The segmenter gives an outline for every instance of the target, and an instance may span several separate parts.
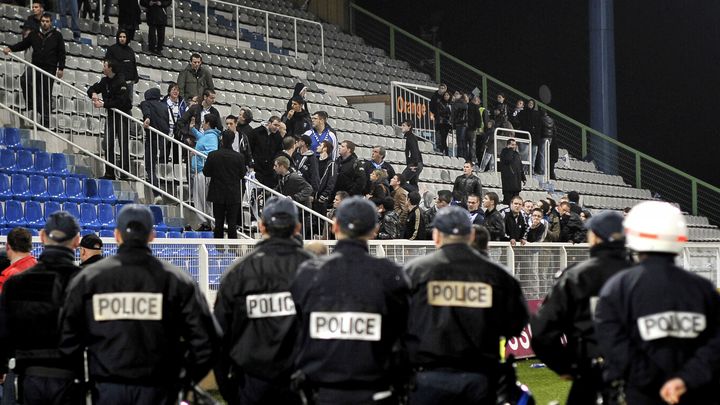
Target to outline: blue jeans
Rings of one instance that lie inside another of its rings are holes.
[[[80,38],[81,32],[78,23],[78,5],[77,0],[58,0],[58,28],[68,28],[67,21],[66,19],[68,14],[70,14],[71,24],[71,30],[72,28],[74,38],[76,39]]]
[[[495,394],[490,388],[490,384],[487,376],[483,374],[458,371],[445,371],[436,370],[417,372],[415,380],[415,389],[409,393],[409,405],[463,404],[495,405]]]

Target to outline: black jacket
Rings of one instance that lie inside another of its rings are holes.
[[[1,329],[6,341],[1,347],[7,356],[3,356],[3,369],[8,356],[16,358],[17,372],[21,373],[28,366],[56,368],[73,371],[77,376],[81,376],[81,361],[68,362],[61,358],[57,343],[60,336],[60,329],[57,321],[62,307],[65,289],[70,281],[81,269],[74,264],[74,252],[68,248],[53,246],[46,246],[36,265],[8,279],[4,285],[1,297],[3,314],[7,324]]]
[[[419,148],[418,141],[416,135],[412,132],[408,132],[403,134],[406,140],[405,146],[405,150],[406,166],[420,166],[423,162],[422,156]]]
[[[454,128],[463,127],[468,127],[468,104],[462,101],[456,101],[452,103],[452,124]]]
[[[505,233],[505,228],[504,221],[503,217],[501,213],[495,209],[491,211],[486,209],[484,217],[485,215],[484,225],[488,230],[490,234],[490,241],[500,241],[504,239]]]
[[[282,122],[286,124],[287,130],[286,136],[292,136],[298,138],[306,132],[312,129],[312,124],[310,114],[306,110],[302,110],[299,112],[295,112],[292,117],[293,118],[288,118],[288,112],[284,113],[281,118]]]
[[[582,243],[586,241],[586,231],[579,215],[573,212],[569,212],[568,214],[560,216],[560,242]]]
[[[242,190],[241,185],[246,173],[246,167],[244,158],[241,154],[229,148],[222,147],[219,149],[209,153],[203,168],[203,174],[210,179],[208,188],[207,201],[224,204],[239,204],[242,200]]]
[[[221,349],[221,360],[216,372],[221,389],[227,390],[231,384],[227,377],[229,373],[246,373],[255,377],[271,380],[283,376],[289,379],[294,363],[293,350],[298,331],[294,303],[290,294],[290,287],[301,264],[315,256],[305,250],[300,242],[293,238],[270,238],[259,242],[252,252],[233,264],[223,275],[213,312],[224,332]]]
[[[95,381],[154,386],[166,386],[177,383],[181,368],[185,367],[190,378],[196,382],[205,376],[215,362],[220,335],[215,321],[207,305],[207,301],[187,272],[153,256],[150,248],[129,242],[120,246],[115,256],[108,257],[79,273],[69,285],[62,321],[62,334],[59,347],[62,353],[73,359],[82,358],[83,349],[87,347],[90,377]],[[134,297],[117,297],[113,293],[134,293]],[[136,305],[129,301],[134,298]]]
[[[609,279],[601,290],[595,313],[595,328],[600,350],[605,360],[605,377],[607,381],[624,379],[628,399],[640,404],[663,404],[659,397],[660,388],[669,378],[680,377],[689,391],[681,397],[681,404],[718,404],[720,400],[715,394],[720,376],[720,296],[711,282],[703,277],[674,265],[675,254],[650,254],[637,265]]]
[[[616,241],[596,245],[590,248],[590,259],[573,265],[555,275],[556,281],[539,310],[531,319],[533,351],[545,364],[559,375],[568,374],[576,376],[587,372],[591,365],[591,359],[600,356],[595,335],[593,321],[594,315],[593,310],[601,289],[607,280],[621,270],[632,266],[623,241]],[[567,337],[567,344],[563,346],[561,339],[563,335]]]
[[[291,197],[295,201],[306,206],[310,206],[313,190],[309,183],[301,176],[297,173],[290,172],[287,174],[279,178],[277,185],[274,189],[283,195]]]
[[[189,138],[195,138],[190,128],[190,124],[192,120],[192,117],[195,117],[195,128],[200,129],[203,123],[201,118],[204,108],[201,103],[191,105],[178,120],[176,124],[178,128],[178,137],[183,141]],[[210,106],[208,110],[208,114],[216,115],[218,124],[220,124],[220,114],[214,106]]]
[[[361,384],[368,388],[375,386],[387,389],[394,372],[390,367],[391,352],[405,331],[408,307],[408,282],[399,266],[389,260],[370,256],[366,242],[345,239],[339,241],[331,255],[302,263],[291,289],[300,325],[300,334],[297,343],[298,354],[297,366],[310,382],[327,386]],[[324,320],[326,326],[331,318],[339,320],[343,324],[350,322],[359,329],[352,328],[360,340],[346,335],[347,329],[332,329],[320,326]],[[319,340],[316,336],[325,337]]]
[[[401,222],[401,219],[397,211],[391,210],[393,211],[387,211],[380,220],[380,226],[377,239],[384,240],[401,239],[404,235],[405,224]]]
[[[90,98],[94,92],[95,93],[101,95],[104,103],[104,107],[108,110],[115,108],[121,111],[129,114],[131,110],[132,106],[125,79],[122,74],[117,74],[111,78],[106,76],[105,76],[98,82],[89,87],[87,93]]]
[[[468,131],[475,131],[480,129],[484,129],[485,124],[489,121],[489,115],[488,110],[477,104],[472,103],[468,105]],[[482,115],[480,109],[483,108]]]
[[[504,225],[506,237],[506,240],[511,240],[520,241],[521,239],[525,239],[526,229],[527,231],[527,225],[524,218],[520,212],[515,218],[511,212],[507,212],[505,216],[504,221]]]
[[[554,138],[555,128],[555,123],[552,117],[548,115],[541,116],[541,137],[544,138],[550,138],[550,139]]]
[[[90,257],[86,260],[80,263],[80,268],[83,269],[103,259],[105,257],[101,254],[97,254]]]
[[[536,110],[526,108],[521,111],[519,115],[520,125],[520,129],[526,131],[530,132],[531,136],[531,141],[533,145],[539,145],[542,126],[540,112]]]
[[[235,140],[233,144],[233,150],[234,150],[242,155],[245,163],[249,167],[253,167],[253,157],[252,148],[250,144],[249,135],[253,128],[248,125],[244,125],[242,129],[238,126]]]
[[[145,100],[139,104],[143,116],[143,120],[150,118],[150,126],[165,134],[169,134],[170,129],[169,124],[169,111],[167,103],[161,101],[161,94],[159,88],[150,88],[144,94]],[[148,137],[150,135],[150,131],[146,131]]]
[[[313,193],[317,192],[319,187],[320,181],[318,166],[318,160],[313,151],[308,150],[304,153],[296,153],[294,157],[294,162],[296,166],[298,173],[310,184],[313,189]]]
[[[118,26],[122,28],[132,28],[137,29],[141,21],[141,13],[140,6],[137,0],[118,0]]]
[[[396,173],[394,169],[391,164],[386,161],[384,161],[377,167],[374,161],[370,160],[364,160],[364,166],[366,177],[366,189],[364,194],[368,194],[371,193],[372,182],[370,180],[370,174],[375,170],[383,170],[387,172],[387,177],[388,181],[394,177]]]
[[[381,203],[384,199],[390,196],[390,188],[389,184],[385,181],[379,180],[375,182],[371,182],[370,189],[368,193],[370,196],[369,200],[377,205]]]
[[[452,191],[453,199],[464,204],[467,202],[467,197],[471,194],[475,194],[482,197],[482,184],[480,179],[472,173],[469,177],[463,174],[456,178]]]
[[[522,182],[526,181],[521,158],[518,152],[511,148],[505,147],[500,154],[500,160],[498,169],[501,172],[502,190],[518,191],[522,190]]]
[[[353,153],[346,158],[339,157],[336,159],[337,169],[337,177],[336,179],[334,193],[338,191],[346,191],[350,195],[362,195],[365,190],[366,180],[367,178],[362,164],[355,153]]]
[[[146,9],[146,21],[148,25],[161,26],[167,25],[167,15],[166,8],[172,4],[172,0],[161,0],[161,5],[150,5],[150,0],[140,0],[140,5]]]
[[[253,154],[254,168],[259,174],[273,175],[273,160],[282,150],[282,138],[279,132],[273,134],[269,132],[265,126],[259,126],[252,131],[249,137],[250,145]]]
[[[321,174],[319,185],[315,197],[315,203],[323,204],[327,207],[332,201],[334,197],[335,185],[337,179],[338,167],[338,163],[332,160],[328,157],[325,164],[325,168]],[[319,163],[323,165],[323,162]]]
[[[117,68],[116,72],[122,73],[126,81],[137,83],[139,79],[136,62],[136,57],[133,49],[129,46],[130,40],[124,45],[120,45],[118,37],[121,33],[127,34],[126,30],[120,29],[116,35],[116,44],[112,45],[108,47],[105,55],[105,59],[113,62]]]
[[[425,240],[425,226],[423,217],[422,212],[418,206],[414,207],[416,208],[411,209],[408,213],[406,221],[404,235],[404,239],[415,240]]]
[[[500,336],[510,338],[519,335],[528,320],[528,310],[519,284],[506,269],[478,253],[466,244],[458,243],[443,246],[433,253],[410,261],[404,268],[411,281],[411,304],[405,343],[409,353],[410,362],[414,367],[437,368],[447,368],[485,373],[497,366],[499,359],[498,345]]]
[[[29,48],[33,48],[32,63],[47,72],[55,74],[57,70],[64,70],[66,58],[65,43],[61,34],[56,28],[51,28],[46,34],[38,30],[34,30],[18,43],[9,47],[14,52],[27,50]]]

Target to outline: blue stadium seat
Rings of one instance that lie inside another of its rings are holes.
[[[114,237],[114,231],[112,230],[103,229],[99,231],[99,236],[102,237],[110,237],[110,238]]]
[[[75,202],[85,202],[85,197],[82,188],[80,179],[75,177],[67,177],[65,180],[65,190],[66,196],[68,201]]]
[[[45,223],[45,219],[43,213],[43,208],[41,203],[37,201],[27,201],[25,204],[25,219],[28,227],[36,229],[40,229],[44,227]]]
[[[80,221],[80,213],[79,208],[77,203],[73,202],[64,202],[62,206],[62,210],[67,212],[74,217],[79,221]]]
[[[48,198],[50,201],[54,201],[61,202],[67,200],[67,195],[65,194],[64,185],[62,178],[55,176],[49,176],[47,179],[47,188]]]
[[[10,185],[10,177],[6,174],[0,172],[0,200],[6,200],[12,198],[12,193]]]
[[[183,232],[183,238],[201,238],[201,234],[200,232],[192,231],[185,231],[187,232]]]
[[[110,204],[114,204],[117,202],[117,198],[114,192],[113,183],[110,179],[100,179],[96,182],[98,182],[98,198],[100,198],[102,202]]]
[[[149,208],[153,214],[154,220],[154,226],[156,231],[170,231],[169,227],[165,224],[161,207],[152,204]]]
[[[96,204],[102,202],[102,200],[98,194],[98,185],[96,179],[85,178],[83,181],[84,196],[86,201],[91,202]]]
[[[39,151],[35,153],[34,164],[32,170],[33,173],[40,174],[46,174],[50,172],[51,166],[51,158],[49,153],[44,151]]]
[[[174,231],[169,231],[166,233],[166,237],[169,238],[176,238],[174,239],[182,238],[182,232]]]
[[[16,163],[12,170],[13,172],[18,173],[27,174],[33,171],[33,154],[30,150],[26,149],[18,149],[16,155]]]
[[[61,206],[59,202],[53,201],[49,201],[44,203],[44,217],[46,221],[49,216],[55,212],[59,211],[61,210]]]
[[[82,228],[87,228],[95,230],[99,230],[102,228],[97,219],[97,212],[96,205],[92,203],[80,203],[80,214],[79,221]]]
[[[14,199],[22,201],[26,201],[31,199],[28,180],[27,176],[23,174],[11,174],[11,189]]]
[[[7,149],[0,149],[0,170],[8,172],[15,169],[16,161],[16,156],[15,151]]]
[[[86,235],[95,233],[96,232],[92,229],[88,228],[83,228],[85,229],[81,229],[80,234],[81,236],[85,236]]]
[[[213,232],[211,231],[202,231],[204,232],[200,232],[200,237],[203,238],[213,238],[214,236]]]
[[[4,210],[2,205],[0,205],[0,227],[4,226],[6,222],[4,214]]]
[[[66,155],[62,153],[52,153],[51,156],[51,167],[50,172],[54,175],[62,176],[66,176],[70,175],[68,168]]]
[[[49,195],[47,191],[47,187],[45,178],[41,175],[30,175],[29,180],[29,188],[32,199],[38,201],[44,202],[49,200]]]
[[[166,238],[166,232],[162,231],[156,231],[156,238]]]
[[[10,200],[5,202],[5,216],[6,226],[11,228],[19,226],[26,226],[25,216],[24,216],[22,203],[17,200]]]
[[[3,143],[7,148],[14,149],[18,149],[22,148],[21,138],[20,134],[20,130],[17,128],[5,128],[4,132]]]
[[[115,220],[113,206],[109,204],[105,203],[97,204],[97,221],[102,228],[107,230],[111,230],[115,228]]]

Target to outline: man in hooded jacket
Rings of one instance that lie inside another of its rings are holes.
[[[137,68],[135,51],[129,45],[131,41],[131,37],[127,31],[123,29],[119,29],[116,36],[116,43],[107,48],[105,60],[112,61],[118,69],[117,73],[122,73],[126,82],[128,94],[132,103],[134,95],[134,85],[139,81],[139,77]]]

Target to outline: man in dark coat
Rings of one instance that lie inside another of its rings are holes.
[[[137,68],[135,51],[129,45],[130,41],[128,32],[123,29],[119,29],[116,36],[116,44],[109,46],[106,51],[105,60],[112,61],[118,69],[118,73],[122,73],[126,81],[129,96],[130,96],[131,104],[134,97],[134,85],[139,81],[139,77]]]
[[[217,109],[213,105],[215,101],[216,97],[214,90],[204,90],[202,102],[190,106],[177,122],[179,137],[186,143],[188,138],[195,138],[190,128],[190,124],[194,116],[194,127],[199,130],[203,122],[203,117],[207,114],[212,114],[216,116],[216,122],[220,124],[220,115]]]
[[[287,135],[297,138],[313,128],[309,113],[304,108],[304,99],[300,96],[294,96],[291,100],[291,107],[282,117],[282,122],[286,124],[287,128]]]
[[[313,190],[309,183],[301,176],[296,172],[291,172],[289,159],[283,156],[278,156],[274,162],[274,169],[278,176],[278,183],[275,190],[286,196],[290,197],[295,201],[309,207],[312,200]]]
[[[565,201],[559,205],[558,210],[560,214],[560,242],[582,243],[586,241],[586,232],[583,223],[578,214],[572,211],[569,203]]]
[[[405,149],[406,167],[402,173],[409,185],[411,185],[415,191],[418,191],[418,183],[423,167],[423,162],[422,155],[420,151],[417,138],[413,131],[413,125],[411,121],[407,120],[401,124],[401,128],[403,135],[406,140]]]
[[[298,140],[295,154],[293,156],[295,166],[298,172],[313,188],[314,195],[318,191],[320,180],[318,166],[318,160],[313,151],[308,148],[311,144],[311,139],[309,135],[301,135]]]
[[[363,166],[354,151],[357,146],[352,142],[347,140],[340,143],[339,151],[339,155],[335,162],[338,164],[337,176],[335,184],[335,193],[338,191],[346,191],[350,196],[357,195],[362,195],[365,189],[366,177]]]
[[[522,161],[517,149],[517,144],[516,140],[511,138],[507,140],[507,146],[501,151],[500,155],[499,170],[501,174],[503,198],[503,203],[509,205],[513,196],[519,195],[526,180],[522,165]]]
[[[171,5],[172,1],[170,0],[140,0],[140,5],[146,8],[146,21],[149,30],[148,35],[148,46],[150,52],[160,55],[164,45],[165,35],[165,28],[167,24],[167,15],[166,8]]]
[[[249,137],[250,145],[253,154],[254,168],[256,175],[256,179],[261,183],[271,188],[276,185],[276,177],[273,168],[274,159],[282,150],[282,137],[279,132],[280,124],[280,118],[277,116],[271,116],[266,125],[262,125],[254,129]]]
[[[487,192],[483,198],[483,208],[485,208],[484,218],[485,219],[483,224],[490,234],[491,241],[499,241],[503,239],[505,235],[505,230],[504,219],[498,210],[497,212],[497,206],[499,203],[499,196],[494,192]]]
[[[215,219],[215,226],[212,237],[220,239],[224,238],[224,225],[227,218],[229,239],[237,239],[236,227],[242,199],[242,192],[241,183],[246,173],[246,166],[243,156],[232,148],[235,137],[234,131],[228,130],[222,132],[221,147],[217,150],[210,153],[203,168],[203,174],[207,177],[211,177],[208,190],[207,201],[213,203],[213,215]]]
[[[156,175],[156,164],[158,161],[159,146],[165,146],[165,139],[156,133],[152,132],[149,127],[153,128],[164,134],[169,134],[169,110],[166,103],[161,100],[161,91],[157,88],[151,88],[144,93],[145,101],[141,102],[140,106],[143,116],[145,132],[145,140],[144,138],[145,150],[144,157],[147,180],[156,187],[159,187],[159,181]],[[162,199],[157,191],[153,190],[153,194],[155,198],[155,203],[160,203]]]
[[[462,206],[466,206],[468,196],[471,194],[482,195],[482,184],[480,179],[473,174],[473,168],[474,166],[472,161],[466,161],[463,166],[463,174],[459,176],[455,179],[454,186],[452,191],[453,199]]]

